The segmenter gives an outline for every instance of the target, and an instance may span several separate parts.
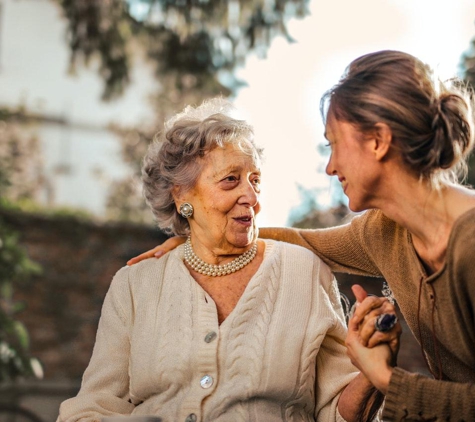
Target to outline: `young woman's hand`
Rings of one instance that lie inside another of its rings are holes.
[[[399,338],[402,331],[400,323],[397,320],[395,306],[388,301],[387,298],[368,295],[364,288],[358,285],[353,285],[352,290],[355,296],[357,303],[355,307],[354,312],[351,318],[355,324],[359,326],[359,333],[360,339],[363,345],[371,348],[379,344],[386,343],[389,345],[394,355],[397,355],[399,348]],[[376,320],[382,315],[391,315],[396,322],[392,328],[386,331],[380,331],[376,329]]]
[[[392,367],[396,364],[401,328],[399,322],[395,323],[393,327],[386,331],[379,331],[376,327],[376,319],[383,314],[395,315],[395,307],[385,299],[373,296],[368,296],[366,292],[361,286],[356,285],[351,288],[355,294],[358,304],[348,323],[348,333],[346,341],[347,352],[352,362],[371,382],[377,389],[386,395],[392,373]]]
[[[129,266],[137,263],[145,259],[154,257],[158,258],[170,251],[174,249],[186,241],[186,236],[175,236],[168,239],[160,245],[156,246],[156,247],[137,256],[129,260],[127,263]]]

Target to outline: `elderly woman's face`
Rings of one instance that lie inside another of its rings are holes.
[[[239,252],[239,248],[246,248],[257,239],[258,232],[255,219],[260,210],[259,198],[260,190],[260,163],[258,159],[245,153],[237,146],[228,144],[223,148],[216,148],[206,155],[202,171],[193,189],[186,194],[186,200],[194,206],[194,216],[189,220],[191,232],[194,244],[198,243],[210,249],[218,249],[225,253]]]

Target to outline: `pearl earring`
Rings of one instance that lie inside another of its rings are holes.
[[[182,204],[181,203],[179,210],[180,215],[187,219],[191,217],[192,216],[194,211],[193,207],[190,203],[186,202]]]

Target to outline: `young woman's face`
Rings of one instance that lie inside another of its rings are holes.
[[[204,246],[210,250],[218,250],[224,253],[242,253],[239,249],[246,248],[257,239],[258,231],[255,218],[260,210],[259,198],[260,194],[260,163],[257,158],[247,154],[238,147],[229,144],[222,148],[218,147],[213,150],[204,158],[205,162],[203,169],[193,189],[187,193],[186,200],[194,206],[194,216],[189,220],[194,247]]]
[[[331,176],[337,176],[345,193],[349,200],[349,207],[352,211],[357,212],[362,211],[371,207],[371,201],[375,198],[376,192],[377,181],[380,176],[380,169],[372,151],[372,139],[366,136],[353,125],[347,122],[337,120],[330,114],[327,119],[325,135],[331,148],[331,155],[326,168],[326,173]]]

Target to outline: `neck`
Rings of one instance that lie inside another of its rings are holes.
[[[416,252],[429,270],[438,270],[445,261],[445,254],[450,234],[454,223],[461,214],[475,207],[475,192],[459,186],[447,184],[436,190],[432,188],[428,182],[421,181],[406,177],[406,180],[400,178],[390,189],[385,190],[390,193],[378,200],[378,204],[373,208],[378,208],[389,218],[408,230],[411,235]]]
[[[185,253],[184,257],[185,261],[189,266],[190,268],[199,273],[212,277],[229,275],[247,266],[255,257],[257,252],[257,243],[253,243],[248,250],[231,261],[223,265],[210,264],[199,257],[195,253],[192,246],[191,237],[188,238],[185,244]]]
[[[257,242],[257,230],[254,231],[253,236],[247,235],[241,237],[237,236],[230,240],[228,236],[224,235],[219,236],[208,233],[199,227],[190,225],[190,233],[191,241],[194,253],[200,258],[209,264],[218,265],[226,264],[249,250]]]

